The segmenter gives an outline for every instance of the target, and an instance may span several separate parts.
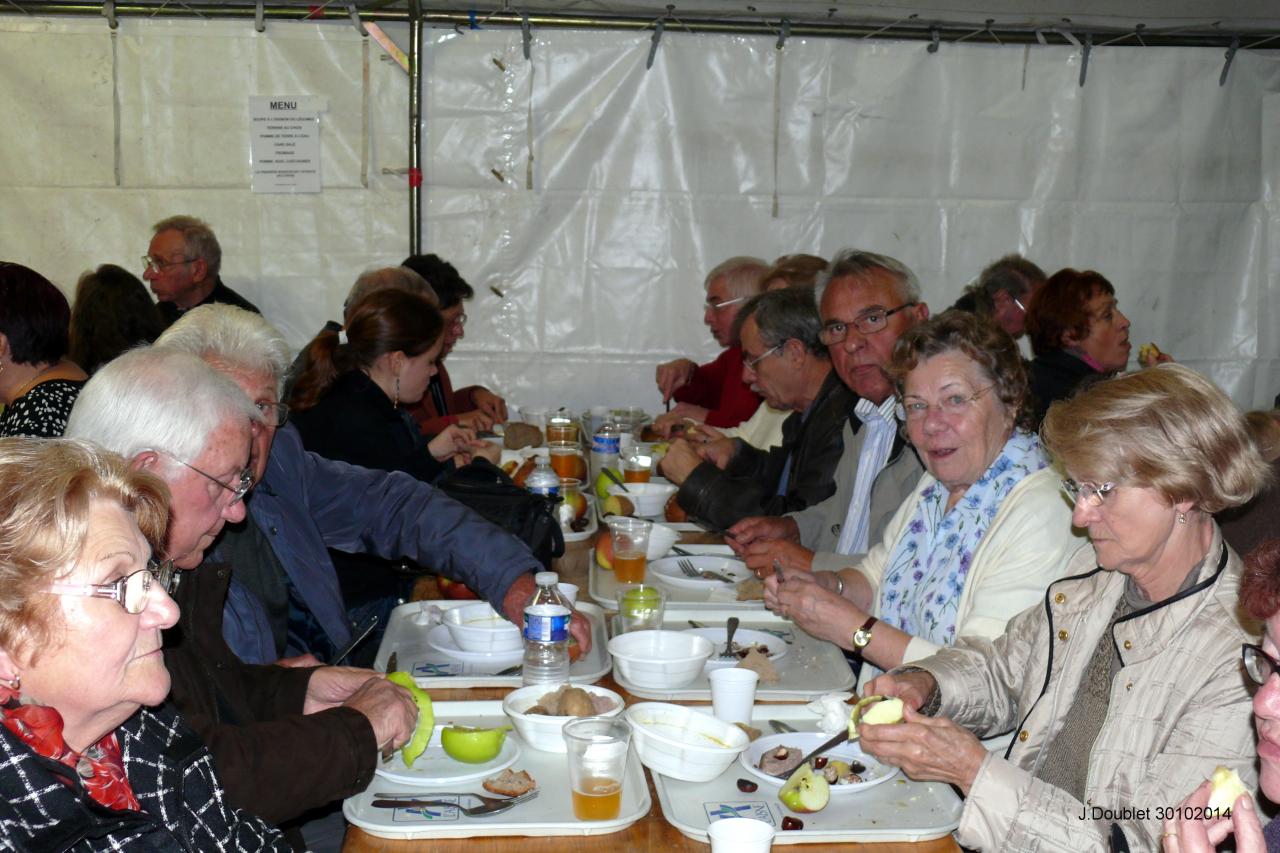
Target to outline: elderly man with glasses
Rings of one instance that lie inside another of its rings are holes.
[[[843,431],[843,452],[835,469],[835,493],[824,501],[788,515],[747,517],[730,528],[728,542],[759,575],[771,571],[775,561],[790,569],[833,571],[850,564],[849,556],[866,553],[869,544],[879,541],[888,522],[924,471],[917,457],[899,434],[895,410],[897,401],[885,370],[900,335],[929,317],[914,273],[897,259],[853,248],[841,252],[818,283],[817,294],[822,322],[821,341],[828,349],[835,372],[857,397]]]
[[[778,447],[762,451],[739,439],[721,439],[696,446],[677,438],[662,461],[662,474],[681,487],[676,498],[689,515],[723,530],[749,514],[779,514],[812,505],[834,494],[833,471],[843,449],[842,430],[856,397],[835,372],[821,337],[822,324],[811,290],[785,288],[748,299],[739,313],[737,325],[744,359],[743,378],[771,406],[792,411],[783,424],[783,443]]]
[[[221,249],[215,234],[208,224],[196,217],[181,215],[167,218],[153,226],[153,235],[146,254],[142,259],[144,266],[143,275],[157,299],[159,312],[166,326],[174,322],[183,313],[202,304],[228,304],[258,313],[254,305],[223,283],[220,278]]]
[[[699,423],[722,428],[733,427],[750,418],[759,406],[761,399],[742,379],[743,354],[735,329],[736,316],[746,300],[761,292],[764,276],[771,270],[768,262],[752,257],[733,257],[716,266],[705,278],[706,296],[703,317],[717,343],[725,349],[717,358],[701,366],[686,357],[657,365],[656,380],[665,404],[673,399],[678,403],[672,410],[655,420],[653,428],[666,437],[677,424]]]
[[[222,605],[232,568],[204,556],[225,525],[245,520],[244,497],[252,481],[251,448],[262,427],[260,411],[233,380],[219,374],[194,355],[162,346],[131,351],[104,366],[83,389],[68,423],[67,436],[93,441],[124,456],[132,466],[160,476],[172,494],[164,557],[179,569],[174,597],[181,611],[177,626],[164,634],[164,658],[173,680],[169,701],[207,744],[230,803],[276,824],[360,791],[371,781],[379,748],[397,747],[408,739],[416,723],[417,709],[409,693],[370,670],[336,667],[249,666],[239,661],[221,639]]]

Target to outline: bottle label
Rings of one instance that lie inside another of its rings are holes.
[[[592,440],[592,452],[600,454],[618,454],[620,449],[620,436],[616,434],[597,433]]]
[[[524,617],[524,637],[526,641],[541,642],[567,642],[569,634],[570,611],[562,606],[548,605],[527,608]]]
[[[533,494],[550,497],[557,497],[559,494],[559,488],[558,484],[553,485],[549,484],[538,484],[529,486],[529,491]]]

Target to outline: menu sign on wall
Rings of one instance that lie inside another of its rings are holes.
[[[252,189],[256,193],[318,193],[321,189],[320,164],[320,115],[327,107],[325,98],[302,96],[250,96]]]

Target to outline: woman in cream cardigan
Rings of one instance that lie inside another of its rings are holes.
[[[998,637],[1010,617],[1039,600],[1049,583],[1061,576],[1070,555],[1084,542],[1071,533],[1070,508],[1036,436],[1022,429],[1027,409],[1026,374],[1015,343],[1001,330],[964,312],[948,311],[910,330],[898,340],[890,369],[897,383],[909,437],[927,471],[891,521],[883,538],[858,565],[836,572],[789,572],[766,580],[766,604],[814,636],[830,641],[865,658],[860,684],[884,670],[928,656],[963,634]]]

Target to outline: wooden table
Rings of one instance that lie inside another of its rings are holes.
[[[590,851],[615,851],[619,853],[637,851],[707,853],[709,846],[686,837],[663,819],[651,775],[646,771],[652,805],[649,813],[626,830],[600,836],[486,837],[467,839],[386,840],[372,836],[355,827],[348,828],[343,853],[400,853],[428,849],[434,853],[586,853]],[[797,853],[819,849],[836,853],[959,853],[960,848],[950,836],[926,842],[892,842],[857,844],[795,845]],[[561,574],[561,580],[580,585],[580,598],[587,599],[588,580],[587,571],[590,564],[592,542],[568,544],[565,555],[552,566]],[[442,689],[431,690],[432,698],[438,701],[501,700],[509,690],[505,688]],[[423,578],[415,589],[415,599],[439,598],[434,578]],[[599,684],[620,694],[628,705],[644,700],[633,697],[615,683],[610,673]]]

